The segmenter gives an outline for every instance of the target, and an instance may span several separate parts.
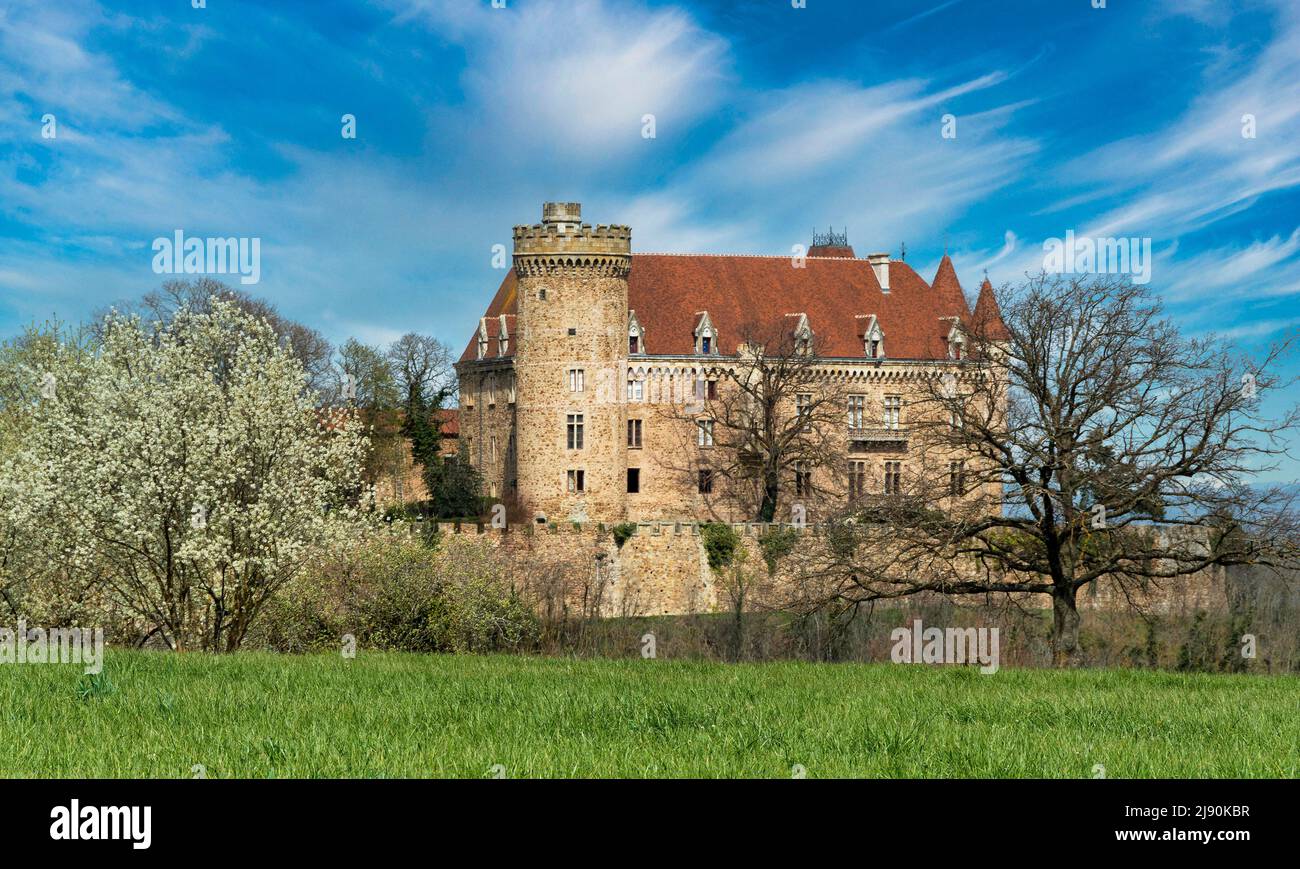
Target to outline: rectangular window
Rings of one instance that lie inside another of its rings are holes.
[[[859,429],[865,427],[865,403],[866,396],[862,395],[851,395],[847,397],[848,407],[848,428]]]
[[[568,370],[568,377],[569,391],[574,392],[581,392],[585,390],[585,374],[584,369],[576,368]]]
[[[884,464],[884,493],[887,495],[896,495],[901,493],[901,462],[895,461],[886,461]]]
[[[639,351],[639,344],[637,336],[629,336],[629,354],[637,354]]]
[[[808,469],[806,462],[797,462],[795,469],[795,480],[796,496],[805,497],[812,495],[811,477],[811,473]]]
[[[850,461],[848,471],[848,478],[849,500],[856,500],[865,494],[866,480],[866,463],[862,461]]]
[[[706,382],[703,378],[695,379],[695,384],[694,388],[695,392],[695,398],[699,400],[705,399],[707,392]]]
[[[697,444],[701,447],[710,447],[714,445],[714,421],[710,419],[697,420]]]
[[[798,393],[796,396],[796,407],[797,417],[802,423],[802,430],[807,431],[811,429],[810,420],[812,409],[812,394],[806,393]]]
[[[964,494],[965,485],[964,470],[964,461],[951,461],[949,464],[949,495],[958,497]]]
[[[627,446],[630,448],[642,448],[642,419],[629,419],[627,422]]]
[[[640,489],[640,468],[627,468],[627,493],[639,493]]]
[[[883,424],[886,429],[891,430],[895,430],[899,428],[901,419],[902,396],[898,395],[886,395],[884,398],[884,407]]]
[[[869,346],[869,354],[870,358],[879,358],[879,354],[880,342],[877,340],[871,340]]]
[[[958,406],[950,409],[950,427],[955,430],[964,428],[964,406]]]
[[[703,354],[711,354],[711,338],[706,336],[701,339],[701,348]]]
[[[700,469],[698,473],[698,492],[701,494],[708,494],[712,493],[713,481],[713,469]]]
[[[581,469],[571,469],[567,471],[567,489],[569,493],[581,493],[585,492],[585,471]]]
[[[632,378],[627,381],[627,399],[630,401],[642,401],[644,396],[644,381]]]
[[[567,414],[567,448],[571,450],[578,450],[583,448],[584,436],[584,419],[582,414]]]

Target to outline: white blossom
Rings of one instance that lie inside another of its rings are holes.
[[[236,648],[267,599],[300,568],[313,549],[354,533],[369,495],[361,482],[362,461],[368,444],[354,411],[320,412],[300,364],[265,323],[220,300],[207,312],[180,311],[166,327],[111,313],[106,320],[98,352],[77,370],[59,371],[57,396],[37,407],[27,448],[0,469],[0,521],[27,528],[29,542],[60,552],[84,582],[101,582],[114,600],[177,649],[202,648],[222,651]]]

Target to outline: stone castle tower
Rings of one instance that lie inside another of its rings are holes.
[[[580,203],[545,203],[541,224],[514,227],[513,263],[517,279],[516,423],[518,503],[526,518],[556,521],[593,518],[615,522],[626,517],[626,399],[623,385],[628,353],[628,277],[632,264],[629,226],[582,224]]]

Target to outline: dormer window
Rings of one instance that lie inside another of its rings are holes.
[[[949,318],[953,324],[947,336],[948,354],[948,359],[960,361],[966,358],[966,339],[959,320],[955,318]]]
[[[798,320],[793,332],[793,339],[796,352],[802,355],[807,355],[811,352],[813,335],[806,313],[799,313]]]
[[[712,324],[708,312],[697,312],[697,323],[694,334],[696,354],[709,355],[716,353],[717,333]]]
[[[488,339],[487,318],[485,317],[480,319],[480,327],[478,332],[477,345],[477,359],[481,360],[485,358],[487,354]]]
[[[629,312],[628,347],[629,354],[640,354],[645,352],[644,345],[644,328],[639,324],[634,310]]]
[[[874,359],[883,359],[885,355],[885,348],[883,332],[875,315],[868,315],[863,333],[864,351],[867,358]]]
[[[506,356],[509,352],[509,335],[506,315],[500,315],[498,321],[498,356]]]

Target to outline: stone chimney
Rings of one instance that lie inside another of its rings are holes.
[[[876,253],[868,254],[867,258],[883,291],[887,293],[890,288],[889,278],[890,254],[886,253]]]

